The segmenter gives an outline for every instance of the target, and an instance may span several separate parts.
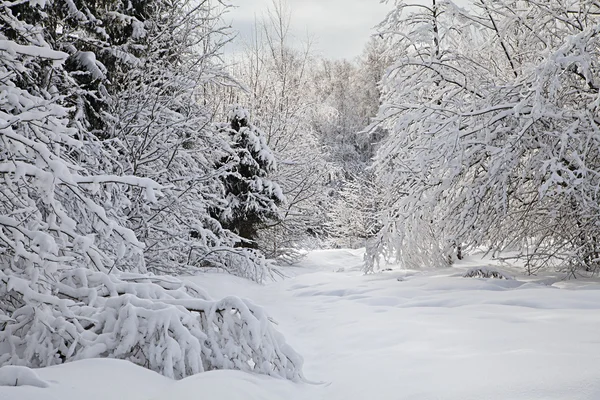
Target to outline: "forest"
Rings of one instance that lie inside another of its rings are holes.
[[[352,249],[360,254],[360,275],[383,274],[393,265],[403,270],[449,269],[475,253],[517,266],[522,276],[555,273],[571,278],[594,278],[600,269],[600,2],[591,0],[469,0],[385,1],[390,11],[377,25],[359,57],[346,60],[316,55],[309,40],[298,42],[289,31],[295,19],[288,2],[274,0],[266,14],[256,19],[251,36],[234,56],[226,53],[228,43],[242,40],[226,21],[233,4],[222,0],[0,0],[0,366],[41,368],[89,358],[123,359],[175,380],[212,370],[234,370],[307,383],[302,357],[267,311],[238,292],[216,299],[200,277],[226,274],[259,284],[284,280],[313,250]]]

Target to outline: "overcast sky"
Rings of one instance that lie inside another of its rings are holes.
[[[390,7],[389,5],[382,5],[379,0],[286,0],[292,11],[291,27],[293,35],[298,39],[305,39],[308,32],[314,40],[313,52],[332,58],[353,58],[361,53],[363,47],[373,32],[372,28],[383,19]],[[266,12],[267,8],[272,4],[272,0],[230,0],[237,8],[230,12],[225,18],[239,34],[238,41],[243,40],[249,36],[256,17],[260,19]],[[228,52],[234,52],[242,47],[239,43],[228,48]]]

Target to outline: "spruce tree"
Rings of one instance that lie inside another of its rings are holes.
[[[285,202],[285,198],[279,185],[268,178],[268,174],[276,169],[275,159],[266,142],[264,134],[255,126],[249,122],[249,112],[236,104],[229,112],[229,123],[219,125],[220,132],[228,136],[233,151],[219,161],[219,166],[226,166],[228,173],[222,177],[228,207],[218,213],[218,217],[224,227],[238,234],[242,239],[239,243],[239,247],[257,248],[256,240],[259,228],[269,222],[273,223],[279,221],[281,217],[278,206]]]

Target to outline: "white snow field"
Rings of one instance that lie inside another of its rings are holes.
[[[48,386],[0,386],[0,400],[104,400],[108,399],[159,400],[217,399],[222,400],[336,400],[369,399],[468,400],[503,399],[507,400],[600,399],[600,286],[595,279],[561,281],[558,277],[530,278],[505,270],[513,279],[462,278],[468,268],[489,265],[486,261],[474,257],[455,268],[430,271],[393,270],[367,276],[361,274],[362,254],[360,250],[313,251],[299,266],[286,269],[289,279],[261,286],[233,276],[209,274],[189,278],[217,298],[232,294],[249,298],[266,309],[290,344],[305,357],[305,377],[314,383],[297,383],[233,371],[216,371],[204,373],[176,382],[126,362],[115,360],[88,360],[37,370],[37,378]]]

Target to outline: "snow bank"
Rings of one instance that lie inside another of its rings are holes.
[[[179,381],[165,389],[158,395],[150,400],[196,400],[200,397],[210,399],[235,400],[274,400],[313,399],[310,395],[315,389],[304,385],[295,384],[289,381],[258,375],[253,375],[239,371],[220,370],[199,374]]]
[[[35,371],[29,368],[21,366],[4,366],[0,368],[0,386],[30,386],[42,388],[48,387],[48,383],[40,378]]]
[[[173,381],[147,369],[135,365],[126,361],[111,359],[88,359],[51,367],[43,368],[35,370],[40,379],[51,384],[46,388],[28,386],[12,387],[0,386],[0,400],[38,400],[42,399],[79,400],[104,400],[111,399],[146,400],[173,382]],[[0,369],[0,377],[2,372],[6,366]]]

